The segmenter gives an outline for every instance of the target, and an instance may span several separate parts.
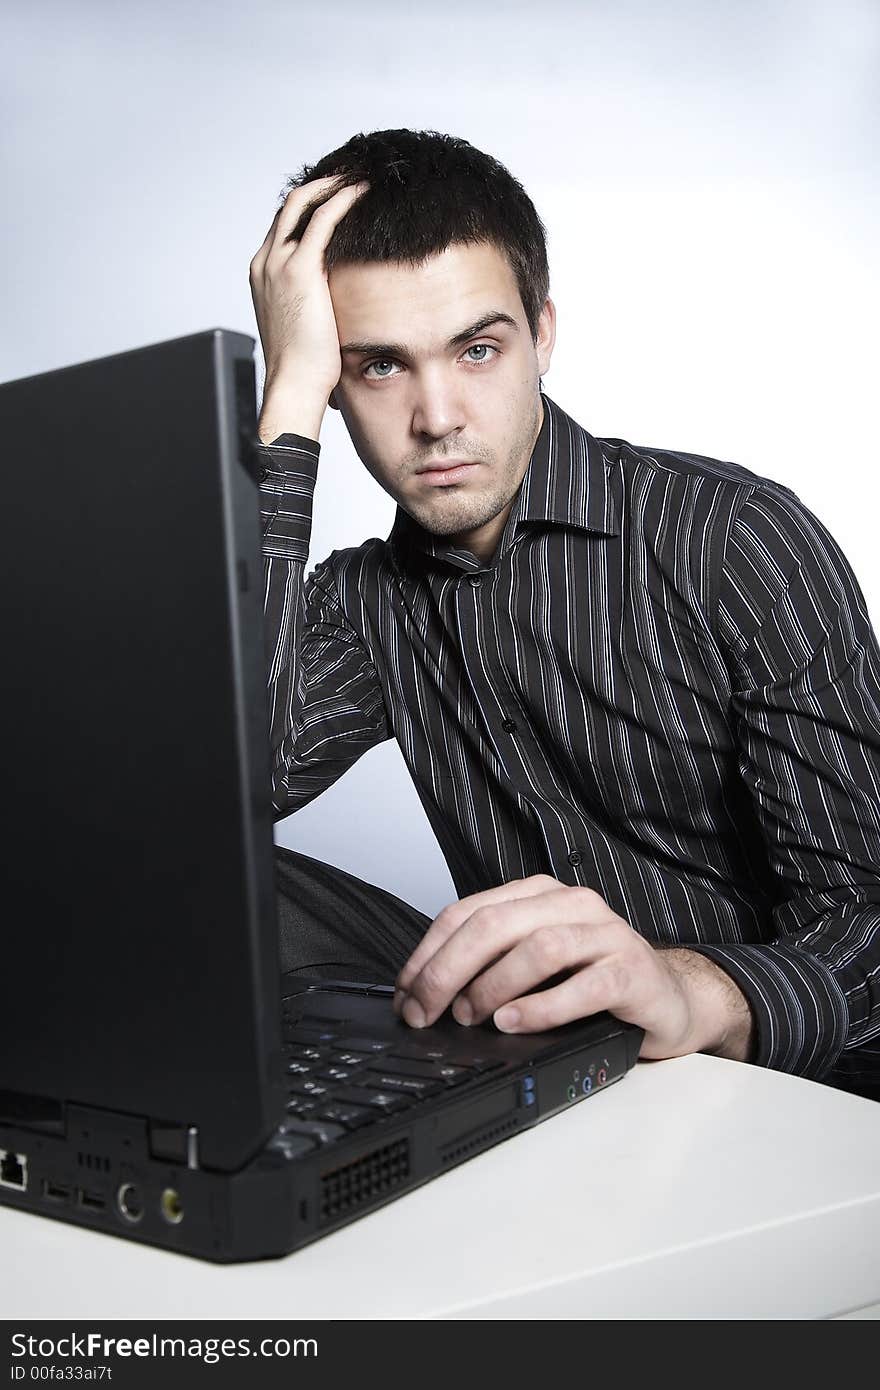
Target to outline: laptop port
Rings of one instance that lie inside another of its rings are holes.
[[[77,1201],[79,1206],[88,1210],[95,1211],[103,1211],[106,1207],[107,1203],[104,1195],[100,1193],[83,1189],[77,1189]]]
[[[0,1150],[0,1186],[25,1192],[27,1188],[27,1158],[24,1154],[11,1151]]]
[[[161,1193],[160,1208],[162,1217],[170,1224],[178,1224],[183,1220],[184,1210],[179,1193],[175,1189],[167,1188]]]
[[[42,1186],[43,1195],[50,1200],[57,1202],[65,1202],[69,1201],[72,1195],[72,1189],[68,1186],[54,1182],[48,1179],[44,1179]]]
[[[132,1183],[126,1183],[121,1185],[117,1192],[116,1201],[117,1207],[121,1215],[131,1223],[138,1223],[144,1215],[144,1202],[140,1188]]]

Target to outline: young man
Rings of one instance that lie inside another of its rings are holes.
[[[728,463],[591,436],[540,390],[555,343],[543,227],[525,191],[502,166],[461,139],[405,130],[359,135],[296,178],[251,266],[251,287],[268,370],[260,424],[274,798],[279,817],[307,803],[377,742],[395,735],[461,895],[432,922],[390,895],[306,857],[278,851],[279,906],[286,968],[344,969],[349,977],[396,979],[395,1006],[414,1028],[432,1022],[448,1007],[463,1025],[491,1019],[504,1031],[537,1031],[604,1009],[645,1029],[642,1057],[659,1058],[706,1050],[872,1093],[880,1056],[880,658],[859,586],[835,541],[789,489]],[[361,461],[399,506],[390,538],[332,554],[303,583],[322,420],[328,404],[341,412]]]

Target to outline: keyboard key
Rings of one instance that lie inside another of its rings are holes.
[[[287,1103],[286,1108],[289,1114],[305,1116],[314,1112],[319,1108],[320,1101],[316,1099],[309,1099],[305,1097],[295,1096]]]
[[[296,1042],[286,1045],[284,1050],[288,1056],[301,1062],[323,1062],[330,1056],[336,1060],[335,1053],[324,1047],[301,1047]]]
[[[322,1029],[331,1028],[336,1033],[350,1021],[346,1018],[338,1017],[328,1014],[323,1014],[316,1012],[303,1012],[298,1016],[304,1026]]]
[[[332,1104],[348,1104],[371,1107],[381,1113],[393,1113],[406,1108],[419,1098],[411,1096],[358,1087],[341,1087],[333,1091]]]
[[[418,1060],[424,1060],[441,1061],[446,1059],[449,1049],[432,1044],[424,1044],[404,1042],[400,1043],[394,1042],[388,1056]]]
[[[307,1046],[319,1046],[323,1043],[333,1041],[337,1036],[337,1030],[320,1030],[302,1027],[298,1021],[283,1019],[285,1026],[285,1040]]]
[[[338,1051],[333,1054],[333,1061],[344,1066],[353,1067],[370,1060],[369,1054],[346,1051],[342,1052]]]
[[[310,1096],[316,1099],[326,1098],[329,1094],[329,1087],[313,1079],[304,1079],[289,1085],[289,1091],[293,1094],[304,1096]]]
[[[450,1051],[446,1059],[450,1065],[463,1066],[476,1073],[485,1074],[506,1064],[496,1059],[470,1055],[461,1051]]]
[[[328,1144],[347,1133],[342,1125],[322,1120],[293,1118],[281,1122],[280,1131],[283,1136],[291,1135],[316,1139],[321,1145]]]
[[[474,1078],[475,1073],[468,1068],[452,1066],[443,1066],[438,1068],[439,1074],[447,1086],[455,1086]]]
[[[391,1044],[380,1040],[343,1036],[336,1039],[333,1044],[334,1048],[357,1053],[372,1054],[384,1052],[390,1048]]]
[[[396,1053],[383,1056],[379,1065],[401,1076],[415,1076],[430,1079],[437,1079],[439,1074],[439,1068],[436,1062],[432,1060],[403,1058]],[[372,1069],[375,1069],[375,1061]]]
[[[305,1062],[298,1060],[293,1060],[287,1064],[287,1071],[289,1075],[302,1076],[308,1075],[314,1070],[315,1064]]]
[[[336,1104],[334,1103],[317,1108],[317,1118],[341,1124],[348,1130],[357,1129],[366,1124],[373,1124],[376,1119],[375,1107]]]
[[[268,1150],[279,1154],[287,1159],[292,1160],[297,1158],[317,1147],[318,1141],[317,1136],[304,1134],[282,1133],[274,1136],[269,1140],[267,1146]]]
[[[316,1074],[318,1080],[330,1082],[343,1082],[349,1080],[355,1073],[355,1069],[336,1066],[332,1066]]]
[[[430,1080],[423,1078],[398,1076],[388,1072],[363,1072],[359,1079],[359,1086],[376,1086],[379,1090],[410,1095],[418,1100],[435,1094],[444,1089],[444,1083],[439,1080]]]

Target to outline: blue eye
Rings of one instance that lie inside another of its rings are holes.
[[[379,367],[393,367],[395,364],[388,359],[377,359],[376,361],[369,363],[364,370],[366,375],[372,368]],[[383,379],[392,373],[387,372],[377,372],[378,379]]]
[[[466,353],[478,352],[485,355],[475,358],[470,358],[471,362],[475,364],[481,364],[489,360],[489,354],[494,354],[497,350],[489,344],[474,344],[466,349]]]

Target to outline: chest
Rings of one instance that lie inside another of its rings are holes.
[[[428,769],[434,781],[453,775],[470,760],[521,790],[543,780],[623,816],[669,818],[671,800],[683,806],[720,778],[733,753],[727,674],[700,593],[683,577],[653,564],[627,565],[623,551],[582,535],[564,544],[528,544],[495,569],[472,573],[435,574],[425,581],[396,584],[396,594],[377,606],[373,641],[394,730],[415,775]]]

